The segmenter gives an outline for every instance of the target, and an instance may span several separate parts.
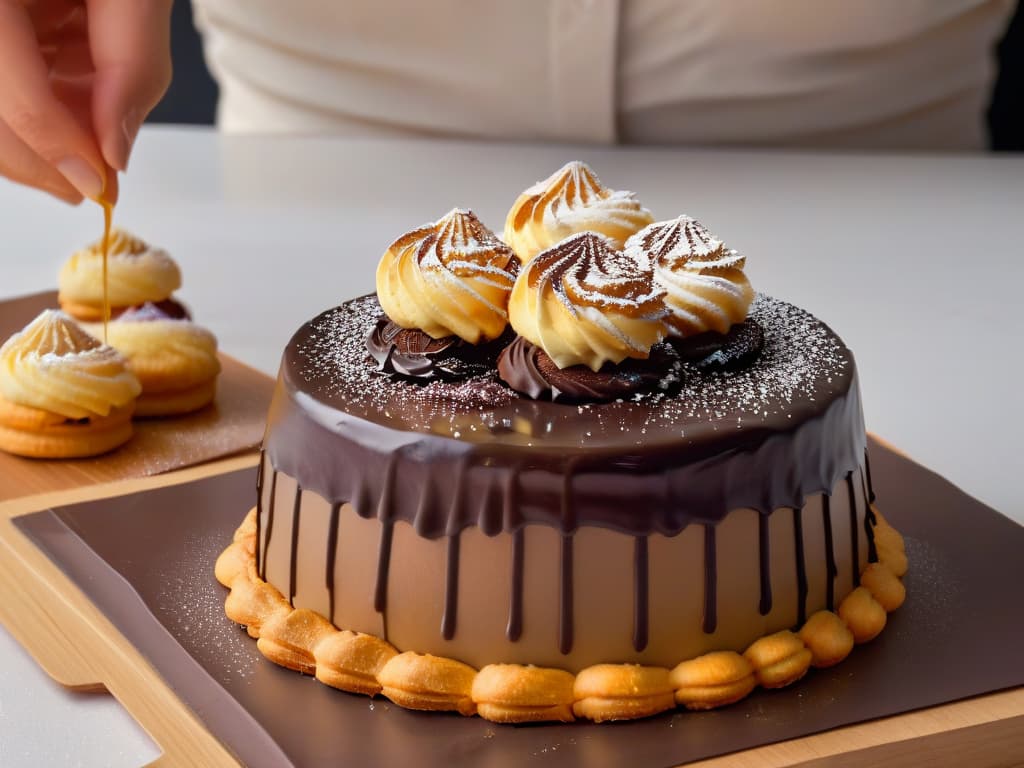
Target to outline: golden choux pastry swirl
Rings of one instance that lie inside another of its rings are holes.
[[[509,306],[511,324],[517,333],[543,350],[561,368],[576,365],[585,365],[596,371],[606,362],[618,363],[627,357],[646,359],[652,346],[663,338],[665,331],[663,320],[666,313],[662,300],[662,291],[653,284],[651,270],[646,264],[610,247],[606,239],[597,233],[585,232],[570,237],[538,255],[524,266],[513,288]]]
[[[538,182],[521,194],[507,215],[504,238],[524,263],[570,235],[584,231],[595,231],[605,235],[616,249],[622,249],[627,238],[654,220],[652,214],[640,204],[632,192],[611,190],[602,185],[592,169],[582,162],[571,161],[545,180]]]
[[[684,215],[675,219],[651,224],[628,239],[625,251],[635,258],[648,260],[652,267],[655,283],[665,290],[665,303],[671,313],[666,320],[670,336],[684,337],[707,331],[727,332],[731,325],[743,321],[754,296],[754,292],[743,270],[745,258],[734,250],[728,249],[698,221]]]
[[[156,302],[166,299],[181,286],[181,274],[178,266],[166,251],[151,247],[142,240],[119,229],[111,231],[108,258],[108,287],[110,304],[115,307],[133,306],[149,301]],[[58,277],[59,297],[61,303],[98,304],[103,301],[102,266],[102,242],[97,242],[71,255],[61,269]]]
[[[508,323],[507,305],[518,268],[515,254],[469,210],[454,209],[436,222],[420,227],[404,235],[391,244],[381,259],[376,275],[377,295],[382,308],[392,321],[403,328],[417,328],[436,339],[454,335],[471,344],[498,338]]]
[[[125,360],[120,353],[91,336],[61,311],[45,310],[22,331],[11,337],[0,349],[0,395],[10,402],[58,414],[70,419],[81,419],[97,416],[106,416],[115,408],[131,403],[140,392],[139,382],[128,369]]]

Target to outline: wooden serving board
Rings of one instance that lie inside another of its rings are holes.
[[[15,527],[13,518],[42,509],[169,486],[255,466],[255,453],[151,477],[131,479],[0,502],[0,588],[8,598],[0,603],[0,619],[55,680],[76,690],[106,690],[116,697],[164,751],[154,765],[236,765],[237,761],[172,690],[151,665],[55,564]],[[780,766],[916,766],[928,763],[937,766],[1004,766],[1024,758],[1024,688],[1018,688],[732,754],[692,764],[710,768],[766,768]]]

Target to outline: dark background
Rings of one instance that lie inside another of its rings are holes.
[[[187,0],[177,0],[173,7],[172,30],[172,53],[175,72],[173,81],[165,98],[150,115],[148,122],[196,124],[213,124],[215,118],[217,87],[205,66],[199,37],[193,25],[191,3]],[[993,150],[1024,151],[1024,0],[1018,6],[1004,38],[996,50],[1000,68],[988,114],[990,145]]]

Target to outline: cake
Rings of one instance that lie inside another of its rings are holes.
[[[397,239],[386,251],[378,269],[377,291],[320,314],[297,331],[285,349],[259,462],[256,504],[217,563],[217,578],[228,588],[227,615],[247,628],[267,658],[344,690],[384,695],[401,706],[475,714],[499,722],[627,719],[652,715],[678,705],[699,710],[735,702],[758,685],[781,688],[815,667],[830,666],[879,633],[904,596],[900,579],[906,568],[902,540],[875,509],[855,359],[837,335],[804,310],[752,290],[741,257],[689,216],[655,223],[649,214],[631,220],[632,232],[555,232],[535,255],[517,248],[516,224],[534,228],[553,218],[536,211],[552,185],[576,189],[557,203],[564,223],[566,200],[608,201],[591,170],[576,164],[526,192],[510,213],[503,243],[470,212],[458,209]],[[533,201],[530,216],[519,214],[525,196]],[[631,193],[615,193],[637,209]],[[532,231],[528,248],[544,239]]]

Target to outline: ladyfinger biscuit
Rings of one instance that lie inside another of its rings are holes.
[[[734,651],[716,651],[680,663],[670,672],[670,682],[675,691],[675,701],[691,710],[705,710],[727,705],[743,699],[756,685],[753,667],[747,659]]]

